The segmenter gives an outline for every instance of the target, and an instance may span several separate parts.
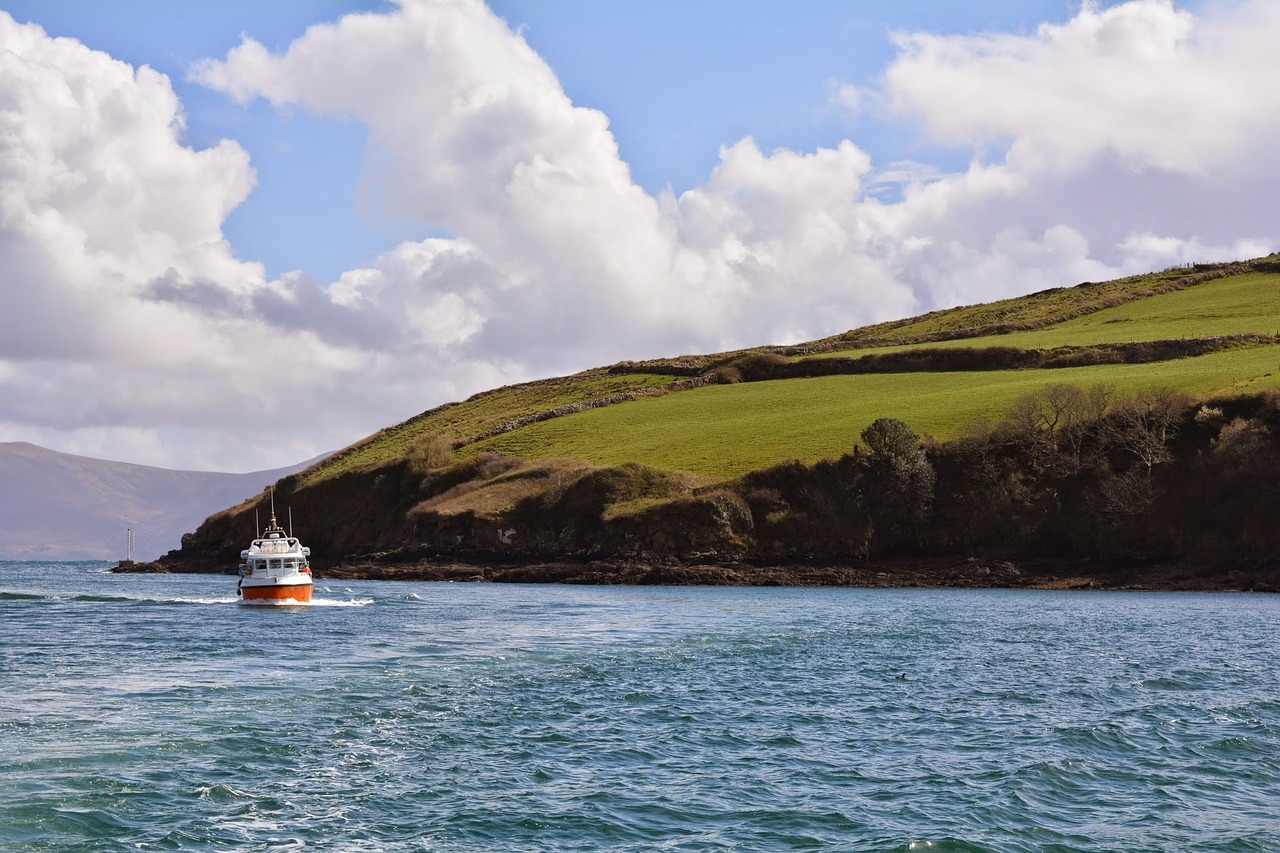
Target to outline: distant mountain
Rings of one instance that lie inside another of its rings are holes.
[[[241,474],[172,470],[65,454],[26,443],[0,443],[0,559],[47,560],[122,559],[126,556],[127,530],[133,530],[135,559],[152,560],[180,546],[183,534],[195,530],[209,515],[254,495],[282,477],[301,470],[318,460],[311,460],[286,468]],[[246,540],[254,531],[245,529]]]

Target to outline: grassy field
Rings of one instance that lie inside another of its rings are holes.
[[[811,461],[850,451],[862,430],[879,416],[903,419],[919,432],[947,439],[972,420],[999,418],[1015,399],[1050,382],[1113,383],[1121,393],[1166,386],[1199,397],[1259,391],[1280,386],[1280,346],[1268,346],[1159,363],[1039,370],[840,376],[716,386],[584,412],[536,424],[470,446],[465,453],[491,451],[528,458],[571,457],[606,465],[631,461],[725,479],[788,459]]]
[[[357,444],[310,472],[303,480],[310,481],[336,476],[344,471],[372,467],[404,456],[417,441],[426,436],[436,435],[451,440],[468,439],[521,416],[566,405],[667,384],[673,380],[670,376],[643,374],[612,375],[601,368],[561,378],[504,387],[476,395],[460,404],[442,407],[384,430]]]
[[[992,325],[1022,325],[1037,326],[1060,321],[1069,315],[1099,309],[1117,301],[1146,297],[1162,289],[1175,286],[1189,275],[1220,275],[1223,271],[1171,269],[1162,272],[1133,276],[1104,282],[1057,288],[1003,300],[936,311],[916,317],[856,329],[825,341],[847,340],[854,347],[865,341],[882,343],[896,340],[906,342],[912,337]]]
[[[1257,346],[1161,363],[1039,370],[863,375],[717,385],[635,400],[537,422],[466,445],[463,456],[490,451],[536,460],[563,458],[612,465],[630,461],[715,478],[727,478],[788,459],[815,460],[848,452],[865,426],[881,415],[902,418],[920,432],[946,439],[970,421],[1000,417],[1015,399],[1050,382],[1111,383],[1124,393],[1157,386],[1170,387],[1197,397],[1256,391],[1280,385],[1280,346]],[[1030,325],[1092,311],[1041,329],[953,341],[822,353],[854,355],[905,348],[1002,346],[1029,349],[1280,332],[1280,273],[1251,271],[1241,265],[1214,269],[1174,270],[943,311],[856,330],[839,337],[850,342],[902,340],[943,331],[1006,324]],[[359,442],[304,475],[304,481],[324,479],[351,469],[371,469],[403,458],[428,435],[462,443],[518,419],[571,404],[668,385],[676,377],[659,373],[613,374],[603,367],[571,376],[501,388],[420,415]],[[1223,275],[1233,274],[1166,293],[1156,292],[1186,282],[1185,276]],[[714,365],[714,357],[689,356],[669,362]]]
[[[1027,349],[1090,345],[1106,343],[1198,338],[1253,333],[1275,334],[1280,331],[1280,273],[1250,273],[1204,283],[1185,290],[1151,296],[1137,301],[1105,309],[1040,330],[924,344],[841,351],[821,354],[853,356],[925,347],[955,348],[999,345]]]

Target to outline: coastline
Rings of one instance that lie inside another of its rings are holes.
[[[1226,567],[1160,562],[1031,559],[1015,560],[956,557],[901,558],[868,562],[757,563],[732,560],[683,560],[668,556],[637,559],[526,560],[456,559],[448,555],[409,560],[358,559],[315,569],[316,580],[363,580],[603,585],[852,587],[861,588],[1015,588],[1049,590],[1130,590],[1161,591],[1280,592],[1280,566]],[[161,562],[121,565],[111,571],[118,573],[235,573],[215,564]]]

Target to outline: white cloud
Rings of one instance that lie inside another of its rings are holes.
[[[1269,254],[1276,250],[1275,245],[1256,238],[1242,238],[1227,244],[1215,245],[1206,243],[1196,237],[1184,238],[1146,232],[1131,234],[1118,245],[1123,254],[1126,267],[1148,270],[1155,270],[1181,265],[1221,261],[1246,260]]]
[[[1205,23],[1166,0],[1134,0],[1101,10],[1087,3],[1076,17],[1063,25],[1044,25],[1031,37],[999,34],[962,37],[913,34],[898,37],[901,54],[885,75],[893,109],[921,120],[938,141],[976,146],[995,141],[1009,146],[1011,164],[1025,167],[1078,168],[1088,159],[1109,153],[1134,170],[1152,169],[1202,176],[1232,161],[1262,131],[1275,129],[1280,120],[1280,90],[1272,84],[1280,75],[1280,56],[1271,41],[1280,25],[1280,5],[1264,1],[1244,4],[1239,11]]]
[[[867,107],[868,101],[873,99],[875,93],[863,87],[833,80],[828,82],[829,98],[831,103],[845,112],[851,117],[856,117],[862,114]]]
[[[945,305],[1141,271],[1179,263],[1263,254],[1280,246],[1280,216],[1271,200],[1280,185],[1280,169],[1267,149],[1280,128],[1280,92],[1267,81],[1280,79],[1280,55],[1268,46],[1280,32],[1280,5],[1263,1],[1210,7],[1202,20],[1164,0],[1135,0],[1101,10],[1087,3],[1067,24],[1042,26],[1034,35],[899,36],[901,53],[885,74],[885,102],[926,128],[936,142],[970,147],[977,159],[968,171],[909,188],[895,211],[897,234],[927,241],[914,266],[900,272],[928,304]]]
[[[877,165],[848,139],[812,152],[762,151],[751,138],[726,145],[704,186],[654,198],[633,182],[602,113],[573,105],[548,65],[477,0],[407,0],[389,13],[353,15],[309,30],[280,54],[248,39],[223,59],[199,64],[193,75],[233,97],[351,118],[369,128],[367,180],[396,216],[420,222],[427,239],[406,241],[330,283],[297,272],[269,281],[258,263],[238,259],[222,235],[222,222],[255,184],[246,153],[233,141],[196,151],[183,143],[181,107],[167,79],[0,15],[0,239],[7,279],[0,292],[0,433],[78,451],[186,467],[267,467],[303,459],[443,401],[499,384],[631,358],[812,338],[915,311],[1280,246],[1280,172],[1268,149],[1280,122],[1279,66],[1271,46],[1280,32],[1280,6],[1259,0],[1192,15],[1160,0],[1083,8],[1072,20],[1025,35],[904,35],[880,91],[835,84],[833,98],[862,111],[884,103],[940,141],[973,152],[969,169],[950,175],[918,162]]]
[[[344,444],[403,412],[403,394],[450,394],[472,379],[493,379],[492,370],[410,383],[404,365],[387,366],[375,344],[394,323],[332,303],[323,290],[289,279],[267,283],[261,265],[238,260],[220,231],[227,214],[244,199],[256,181],[245,150],[230,140],[200,151],[184,146],[182,110],[167,78],[146,67],[135,69],[70,39],[52,39],[36,26],[20,25],[0,12],[0,256],[6,270],[0,297],[0,435],[38,441],[60,449],[183,467],[277,467]]]
[[[397,213],[460,235],[489,273],[472,284],[465,301],[484,312],[474,335],[457,341],[456,352],[475,360],[509,357],[534,373],[573,369],[604,361],[836,331],[864,317],[887,317],[914,307],[909,292],[887,287],[879,262],[868,257],[855,210],[868,160],[851,142],[806,156],[783,150],[764,156],[748,140],[726,149],[710,184],[677,200],[654,199],[632,181],[602,112],[573,106],[546,63],[481,3],[404,3],[394,15],[355,16],[310,31],[278,56],[249,39],[222,60],[197,67],[198,79],[244,100],[261,96],[280,106],[301,105],[323,114],[353,117],[367,124],[372,137],[371,180],[380,180]],[[840,314],[823,314],[794,296],[800,281]],[[385,86],[392,77],[414,81],[412,86]],[[860,282],[864,269],[875,281]]]

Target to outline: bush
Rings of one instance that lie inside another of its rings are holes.
[[[421,437],[414,442],[406,453],[406,460],[411,467],[420,472],[424,472],[445,467],[452,463],[456,458],[454,449],[451,441],[439,435],[430,434]]]

